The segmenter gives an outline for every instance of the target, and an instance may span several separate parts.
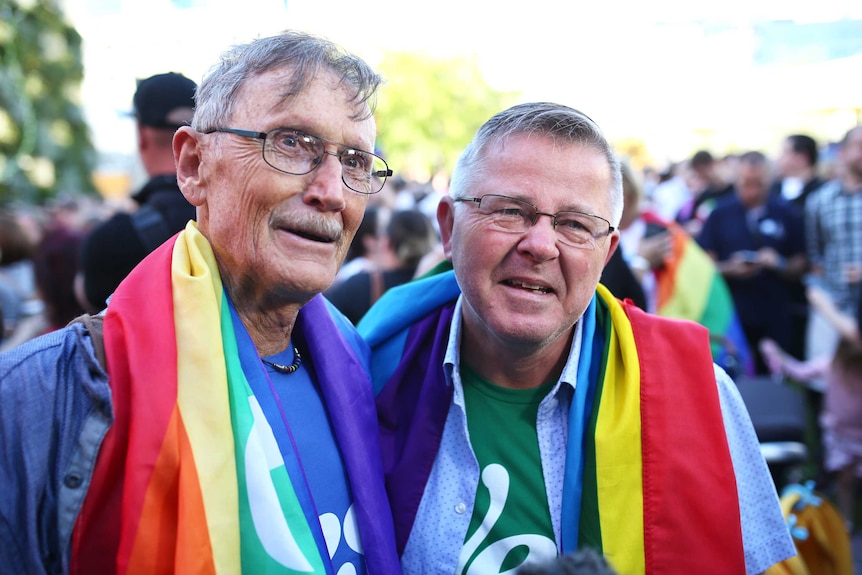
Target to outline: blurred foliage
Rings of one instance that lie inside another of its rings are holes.
[[[437,173],[450,174],[459,155],[481,125],[494,114],[518,102],[519,93],[494,91],[481,76],[477,61],[465,58],[435,59],[420,53],[387,53],[377,68],[387,81],[381,89],[376,114],[378,126],[378,147],[396,174],[415,181],[428,181]]]
[[[614,150],[620,158],[625,160],[634,170],[641,171],[646,167],[651,166],[654,162],[644,141],[638,138],[629,137],[615,140],[612,143]]]
[[[0,0],[0,205],[15,201],[39,203],[61,194],[95,193],[91,175],[96,156],[80,104],[80,89],[83,73],[81,37],[66,21],[56,0]]]

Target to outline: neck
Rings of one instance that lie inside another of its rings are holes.
[[[763,198],[751,199],[746,202],[742,202],[744,207],[748,211],[763,207],[767,204],[767,198]]]
[[[278,354],[289,347],[293,329],[298,312],[298,310],[271,310],[264,312],[255,311],[251,313],[244,313],[238,309],[238,313],[252,340],[260,356],[270,356]]]
[[[794,175],[799,178],[804,182],[808,182],[812,180],[816,175],[814,167],[806,166],[808,167],[801,168],[797,174]]]
[[[855,191],[862,187],[862,173],[855,173],[847,171],[843,178],[843,184],[846,191]]]
[[[249,334],[260,356],[276,355],[289,347],[293,329],[299,312],[303,304],[292,302],[279,301],[278,297],[239,289],[225,280],[225,288],[238,314]]]
[[[573,333],[573,329],[567,337],[561,337],[552,342],[538,345],[526,345],[522,342],[514,342],[506,344],[497,340],[490,342],[488,338],[478,338],[470,336],[465,326],[461,350],[461,357],[477,374],[499,386],[516,389],[528,389],[538,387],[548,382],[559,378],[567,360]]]

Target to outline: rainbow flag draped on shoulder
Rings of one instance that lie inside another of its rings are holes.
[[[647,222],[663,226],[672,234],[672,252],[661,269],[655,271],[657,286],[657,314],[663,317],[692,320],[706,327],[709,332],[713,356],[716,363],[732,374],[736,373],[748,375],[754,375],[753,358],[736,311],[732,296],[714,261],[679,224],[662,220],[648,211],[641,215]]]
[[[627,575],[711,572],[736,575],[745,572],[736,484],[723,424],[707,335],[701,326],[688,322],[658,318],[617,300],[601,286],[582,319],[584,333],[574,397],[570,405],[559,551],[564,554],[585,546],[601,551],[618,571]],[[372,378],[376,389],[386,481],[395,522],[398,551],[403,552],[438,450],[453,392],[443,373],[443,359],[459,288],[451,270],[390,290],[360,323],[359,330],[372,347]]]
[[[212,574],[334,574],[319,520],[294,446],[282,438],[291,434],[284,421],[269,421],[261,412],[262,393],[272,391],[254,345],[224,291],[210,245],[191,221],[186,229],[149,255],[115,291],[104,320],[104,339],[114,419],[100,449],[93,477],[73,532],[71,573]],[[309,352],[349,480],[369,573],[399,574],[375,437],[377,432],[372,393],[364,363],[343,334],[320,295],[303,308],[295,326]]]

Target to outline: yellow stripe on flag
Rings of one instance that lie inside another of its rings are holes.
[[[239,573],[241,569],[240,551],[238,490],[226,371],[220,325],[222,286],[211,247],[191,221],[177,240],[173,251],[172,274],[178,361],[178,406],[193,454],[203,500],[210,542],[218,542],[212,546],[212,554],[217,574]]]
[[[658,303],[658,314],[665,317],[683,318],[699,321],[702,316],[712,289],[712,285],[716,271],[714,263],[708,254],[699,247],[693,240],[686,238],[680,254],[676,270],[668,281],[674,282],[674,286],[667,299]]]
[[[619,573],[645,573],[644,553],[643,486],[642,445],[640,410],[640,369],[631,325],[621,305],[604,286],[598,285],[598,293],[609,307],[613,329],[609,331],[609,351],[596,427],[596,459],[597,489],[603,553]]]

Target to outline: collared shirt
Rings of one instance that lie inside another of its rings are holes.
[[[405,574],[461,575],[457,568],[464,562],[460,556],[472,514],[480,473],[478,463],[470,445],[463,390],[459,367],[462,330],[462,299],[458,296],[443,365],[447,383],[453,386],[453,395],[441,441],[402,559]],[[782,517],[774,484],[759,449],[759,445],[746,409],[735,386],[723,370],[715,367],[720,402],[737,484],[747,572],[760,573],[774,563],[794,554],[795,550]],[[568,412],[575,386],[582,336],[580,321],[576,326],[570,353],[559,380],[539,406],[537,421],[538,438],[549,508],[558,551],[561,547],[561,531],[563,484],[565,470]]]
[[[854,313],[862,289],[862,281],[849,282],[847,277],[862,272],[862,190],[846,191],[840,181],[831,181],[820,188],[807,200],[805,212],[805,232],[809,260],[814,264],[822,266],[825,286],[839,308],[848,313]]]

